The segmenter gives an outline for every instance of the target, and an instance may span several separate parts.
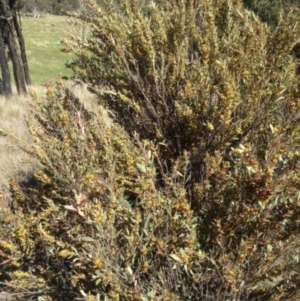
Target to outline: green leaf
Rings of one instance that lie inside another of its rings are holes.
[[[152,217],[152,215],[153,214],[149,213],[146,219],[144,226],[144,230],[145,232],[148,228],[149,223]]]
[[[267,245],[267,248],[268,252],[272,252],[273,248],[272,245],[268,244],[270,245]]]
[[[128,265],[127,270],[132,277],[133,273],[133,272],[130,266],[129,267]]]
[[[100,277],[99,279],[96,280],[95,284],[97,285],[102,281]]]
[[[181,262],[181,260],[178,256],[174,254],[170,254],[170,257],[175,260],[179,262]]]
[[[147,295],[148,297],[153,298],[155,297],[156,293],[153,289],[152,291],[148,292]]]
[[[146,167],[144,165],[137,163],[136,164],[137,168],[143,173],[146,173]]]
[[[93,238],[86,236],[87,237],[83,237],[82,240],[88,242],[92,242],[95,240]]]
[[[179,176],[184,177],[178,170],[177,172],[176,172]]]

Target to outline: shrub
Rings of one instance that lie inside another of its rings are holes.
[[[87,111],[75,96],[58,85],[55,89],[49,86],[46,99],[41,100],[33,94],[33,112],[28,118],[28,126],[34,139],[33,150],[27,149],[41,164],[41,170],[34,175],[32,182],[35,186],[23,189],[12,181],[11,188],[14,208],[23,209],[19,224],[12,229],[11,243],[8,248],[5,239],[0,245],[6,269],[11,271],[12,279],[3,274],[1,280],[11,280],[8,284],[24,297],[18,287],[23,287],[31,291],[33,295],[38,291],[42,292],[39,300],[72,300],[81,293],[88,294],[88,300],[134,300],[153,300],[157,294],[163,296],[164,300],[179,300],[182,293],[195,295],[196,287],[191,292],[186,292],[185,282],[195,282],[194,276],[188,273],[196,257],[204,260],[204,256],[198,247],[195,228],[196,222],[187,199],[182,178],[185,173],[184,160],[178,160],[178,168],[169,176],[173,179],[162,189],[156,187],[156,171],[153,161],[156,154],[156,149],[152,142],[137,138],[133,142],[119,125],[104,123],[100,111],[97,115]]]
[[[275,1],[273,0],[252,0],[254,1],[247,0],[243,0],[244,5],[249,9],[250,9],[254,12],[260,17],[262,21],[266,22],[272,26],[276,26],[278,24],[280,12],[283,11],[287,14],[293,6],[298,6],[299,8],[299,2],[296,0]]]
[[[84,13],[73,16],[89,24],[90,32],[85,41],[74,38],[63,47],[77,56],[69,65],[75,76],[86,82],[110,115],[112,123],[107,125],[99,115],[87,111],[76,97],[59,85],[55,88],[49,87],[44,101],[33,95],[34,110],[28,124],[35,142],[33,149],[28,151],[41,163],[41,170],[34,177],[34,188],[22,189],[14,182],[11,186],[14,208],[22,209],[19,225],[12,228],[11,250],[0,243],[0,253],[11,276],[0,276],[16,290],[21,286],[43,293],[39,300],[72,300],[81,294],[90,300],[297,300],[299,296],[299,183],[299,119],[300,81],[296,71],[298,62],[291,52],[299,36],[299,26],[294,13],[283,16],[276,29],[271,29],[243,7],[240,1],[189,0],[144,2],[129,1],[103,1],[101,6],[89,1]]]
[[[277,27],[278,23],[283,21],[280,14],[286,14],[290,12],[294,7],[300,8],[300,4],[298,0],[272,1],[274,0],[244,0],[243,2],[246,8],[251,10],[257,14],[260,19],[265,22],[272,27]],[[294,46],[293,51],[294,54],[299,60],[300,56],[300,46],[299,42]],[[300,69],[298,66],[298,74],[300,73]]]

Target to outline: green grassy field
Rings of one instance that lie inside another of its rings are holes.
[[[60,41],[72,33],[76,33],[76,28],[68,23],[68,17],[47,15],[38,19],[30,18],[22,19],[23,34],[25,39],[27,54],[32,82],[34,85],[38,84],[42,84],[49,81],[54,81],[58,76],[67,75],[71,75],[71,72],[65,67],[65,63],[73,57],[60,51]]]

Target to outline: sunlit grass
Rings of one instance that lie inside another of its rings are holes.
[[[73,56],[60,52],[60,43],[62,39],[67,38],[71,33],[75,34],[79,30],[68,22],[68,18],[64,16],[58,16],[46,15],[38,19],[30,18],[22,19],[23,32],[26,44],[26,48],[32,82],[34,84],[39,84],[51,81],[55,81],[59,76],[67,76],[72,74],[65,66],[66,62],[70,60]]]

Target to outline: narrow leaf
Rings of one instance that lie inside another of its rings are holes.
[[[92,242],[95,240],[93,238],[86,236],[87,237],[83,237],[82,240],[88,242]]]
[[[174,254],[170,254],[170,257],[179,262],[181,262],[181,260],[178,256]]]
[[[146,167],[144,165],[137,163],[136,164],[137,168],[143,173],[146,173]]]

